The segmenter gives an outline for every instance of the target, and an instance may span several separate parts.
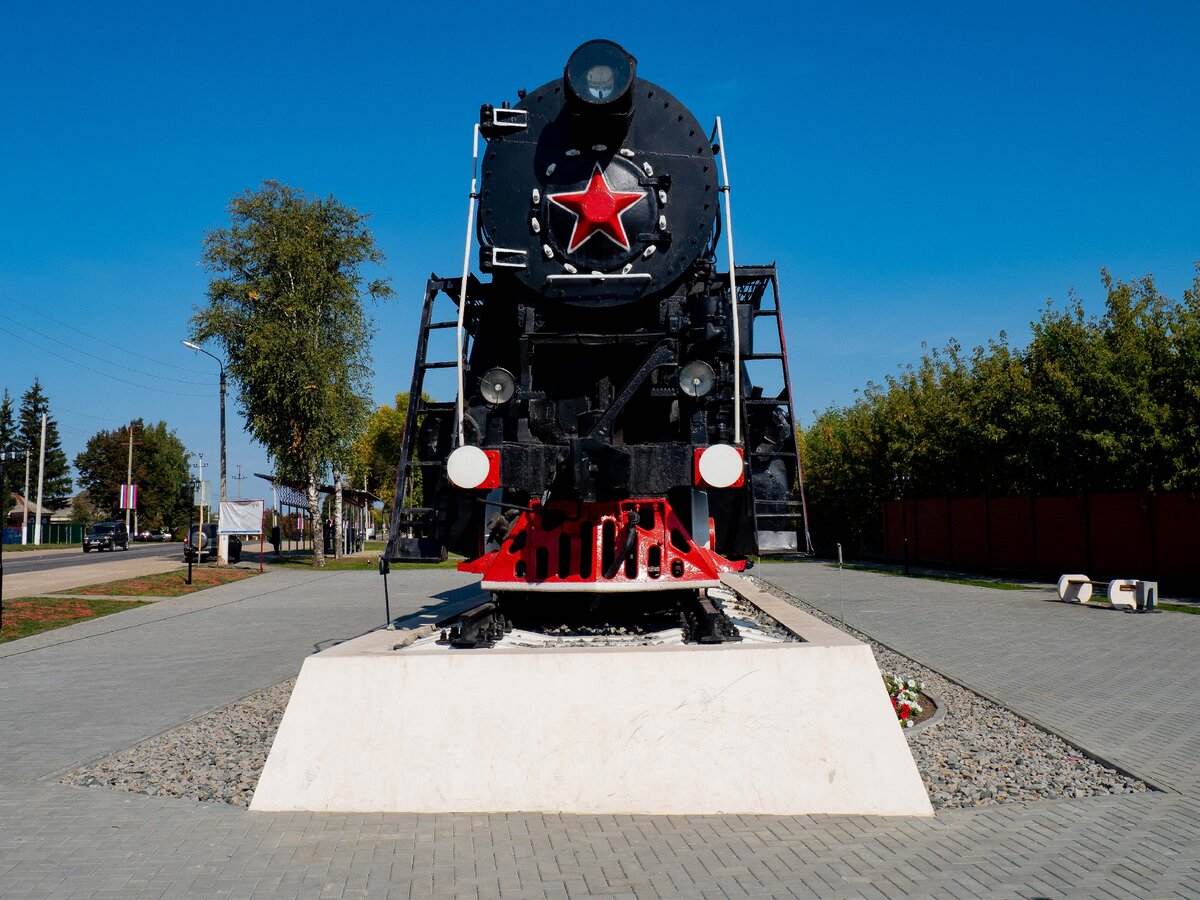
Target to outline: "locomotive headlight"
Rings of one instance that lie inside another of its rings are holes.
[[[582,45],[573,52],[564,70],[564,79],[569,96],[590,107],[608,107],[621,101],[627,101],[636,70],[636,59],[614,42],[606,40],[593,40]]]
[[[588,69],[585,74],[586,92],[590,99],[605,100],[611,97],[615,89],[615,71],[608,65],[600,64]]]
[[[503,368],[497,367],[487,371],[480,379],[480,391],[482,395],[489,403],[497,405],[504,403],[512,397],[515,392],[515,378],[512,373]]]
[[[682,367],[679,372],[678,379],[680,389],[685,395],[698,398],[707,395],[715,385],[715,374],[712,368],[705,362],[701,360],[693,360]]]

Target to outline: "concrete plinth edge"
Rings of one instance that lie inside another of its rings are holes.
[[[454,812],[531,811],[591,814],[847,814],[932,816],[932,808],[889,701],[869,647],[784,603],[787,627],[805,639],[803,643],[489,650],[397,649],[397,632],[373,632],[306,659],[250,807],[255,811]]]

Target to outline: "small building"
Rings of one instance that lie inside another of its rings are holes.
[[[37,515],[41,515],[43,526],[47,526],[52,518],[52,512],[44,507],[39,507],[35,501],[28,500],[18,493],[12,492],[10,499],[11,505],[7,514],[5,526],[20,528],[26,517],[26,510],[28,510],[27,519],[30,524],[36,523]]]
[[[10,495],[4,525],[4,543],[21,543],[21,527],[27,516],[28,523],[33,526],[40,514],[43,528],[47,529],[51,521],[52,513],[32,500],[28,500],[18,493],[14,492]]]

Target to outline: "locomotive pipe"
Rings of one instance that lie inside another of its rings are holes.
[[[719,115],[716,119],[717,145],[720,149],[721,166],[723,183],[720,189],[724,195],[725,217],[724,229],[726,234],[729,274],[732,322],[733,356],[734,445],[738,446],[742,445],[741,430],[741,415],[742,399],[741,395],[740,322],[736,284],[734,250],[730,202],[730,189],[721,120]]]
[[[466,441],[464,414],[464,322],[467,303],[467,297],[470,256],[475,217],[475,207],[477,196],[477,177],[479,148],[480,128],[477,123],[473,129],[473,151],[471,184],[468,202],[468,215],[458,309],[456,332],[456,355],[457,391],[456,406],[458,438],[458,446],[464,446]]]

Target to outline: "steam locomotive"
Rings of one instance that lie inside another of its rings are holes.
[[[445,559],[448,550],[468,557],[459,569],[481,575],[484,590],[606,592],[695,589],[716,585],[722,571],[740,571],[757,548],[752,492],[786,498],[798,473],[774,457],[746,449],[771,445],[795,421],[775,406],[751,415],[745,399],[756,395],[741,361],[751,349],[753,304],[740,303],[733,273],[717,271],[725,178],[719,178],[719,131],[710,137],[683,104],[664,88],[638,77],[636,58],[611,40],[591,40],[572,52],[561,77],[519,95],[517,105],[483,106],[475,134],[478,181],[472,183],[462,278],[432,279],[426,297],[386,560]],[[449,404],[429,401],[421,393],[425,370],[440,366],[456,370],[458,398]],[[429,335],[454,327],[455,360],[427,361]],[[438,322],[432,310],[438,293],[455,301],[457,318]],[[467,271],[472,243],[477,241],[481,281]],[[479,166],[480,137],[487,143]]]

